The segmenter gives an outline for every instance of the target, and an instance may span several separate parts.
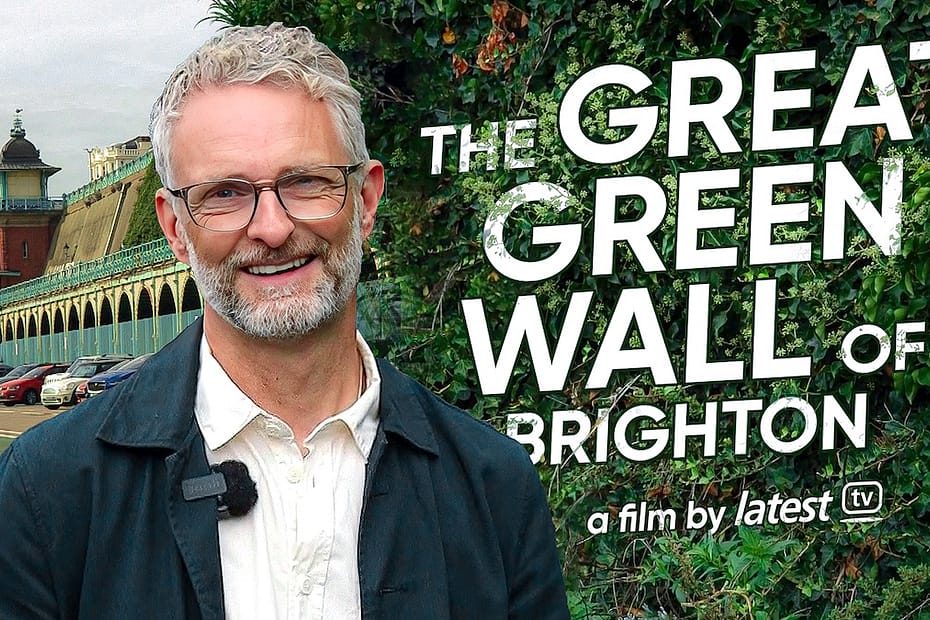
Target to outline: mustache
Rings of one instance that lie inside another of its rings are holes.
[[[230,270],[237,269],[250,265],[266,263],[282,263],[306,256],[314,256],[326,259],[332,252],[331,244],[321,239],[305,239],[298,241],[291,239],[281,246],[273,249],[263,245],[253,246],[231,254],[223,262],[223,267]]]

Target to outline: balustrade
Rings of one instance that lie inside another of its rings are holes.
[[[65,206],[69,206],[90,195],[98,191],[101,191],[128,176],[144,169],[153,159],[153,151],[149,151],[136,159],[121,166],[114,171],[103,176],[79,188],[74,191],[63,195]]]
[[[136,269],[146,268],[175,259],[165,239],[159,239],[148,243],[132,247],[89,261],[65,265],[58,271],[24,282],[10,286],[0,290],[0,309],[10,304],[52,293],[56,291],[70,289]]]
[[[60,198],[59,199],[47,198],[2,198],[0,201],[0,211],[51,211],[62,210],[64,207],[64,200]]]

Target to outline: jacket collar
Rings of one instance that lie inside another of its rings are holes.
[[[386,360],[378,359],[378,366],[381,377],[381,419],[384,433],[398,436],[422,450],[438,456],[438,446],[432,430],[432,425],[426,413],[428,409],[422,399],[436,397],[426,391],[424,387],[396,369]]]
[[[160,448],[176,451],[187,445],[193,417],[193,407],[199,369],[199,347],[203,330],[202,319],[198,319],[148,361],[110,401],[109,409],[97,435],[99,439],[115,445],[142,448]],[[381,412],[382,428],[386,434],[398,436],[422,450],[437,454],[438,448],[422,399],[431,397],[424,388],[396,369],[387,361],[379,358],[378,366],[381,377]]]
[[[186,444],[193,419],[193,402],[196,391],[199,364],[198,359],[199,344],[203,329],[202,319],[198,319],[143,365],[109,401],[109,410],[97,434],[98,438],[109,443],[130,447],[149,448],[163,448],[176,451]]]

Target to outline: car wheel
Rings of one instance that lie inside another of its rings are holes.
[[[76,405],[78,401],[77,398],[76,392],[77,391],[73,392],[70,399],[67,404],[71,406],[72,406]]]
[[[23,402],[27,405],[33,405],[37,404],[39,399],[37,393],[33,390],[28,390],[24,395]]]
[[[60,405],[45,405],[46,408],[51,410],[55,410],[59,409]]]

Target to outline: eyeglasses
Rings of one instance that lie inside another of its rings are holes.
[[[298,172],[286,174],[270,182],[256,184],[242,179],[230,178],[203,182],[177,189],[167,189],[171,194],[184,200],[191,218],[196,225],[212,231],[221,232],[235,231],[247,227],[252,220],[257,209],[259,193],[263,191],[274,191],[280,203],[290,217],[296,220],[318,220],[330,218],[339,213],[345,205],[349,175],[358,170],[364,162],[351,165],[329,165],[314,167]]]

